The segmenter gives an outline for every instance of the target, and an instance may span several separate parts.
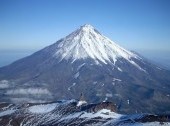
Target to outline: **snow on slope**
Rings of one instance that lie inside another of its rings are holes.
[[[0,112],[0,117],[12,114],[13,113],[17,110],[14,109],[11,109],[7,110]]]
[[[33,113],[46,113],[50,112],[56,108],[57,106],[57,104],[55,103],[51,104],[39,105],[37,105],[29,107],[29,111]]]
[[[119,114],[115,113],[116,112],[111,112],[111,111],[107,109],[103,109],[95,113],[88,113],[86,112],[79,117],[82,118],[94,118],[98,117],[107,118],[118,119],[123,115]]]
[[[54,55],[55,57],[60,58],[60,60],[66,59],[66,60],[70,59],[72,60],[72,64],[75,60],[80,59],[84,59],[88,58],[93,59],[98,65],[98,61],[105,63],[105,64],[110,63],[115,64],[118,58],[123,58],[125,59],[133,65],[141,70],[143,70],[140,66],[133,61],[132,62],[132,58],[140,59],[141,58],[137,55],[121,47],[109,39],[98,32],[95,28],[90,25],[86,25],[88,24],[85,25],[80,27],[80,28],[64,38],[63,38],[61,42],[60,40],[57,46],[56,52]]]
[[[86,101],[79,101],[77,105],[78,107],[84,104],[88,104],[87,103]]]

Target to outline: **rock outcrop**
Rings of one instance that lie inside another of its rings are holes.
[[[88,104],[77,107],[77,102],[79,101],[73,100],[66,101],[62,100],[64,101],[51,102],[51,103],[23,104],[17,104],[19,105],[5,103],[1,103],[0,106],[0,126],[75,126],[77,125],[82,126],[89,125],[102,126],[100,125],[107,126],[111,126],[130,125],[134,124],[134,125],[138,124],[145,125],[150,124],[156,126],[160,126],[158,125],[165,126],[170,125],[170,116],[166,115],[157,115],[143,114],[129,115],[125,115],[117,114],[116,112],[116,108],[114,104],[110,102],[104,102],[96,104]]]

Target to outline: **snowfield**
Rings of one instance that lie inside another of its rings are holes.
[[[99,61],[105,63],[105,64],[114,62],[114,65],[118,59],[119,58],[123,58],[140,70],[145,71],[145,70],[132,60],[132,58],[139,59],[140,61],[141,58],[137,55],[121,47],[112,41],[108,38],[98,32],[95,28],[90,25],[87,24],[81,27],[77,30],[64,38],[58,44],[58,46],[54,55],[54,57],[60,58],[60,62],[61,61],[64,59],[69,60],[67,59],[71,59],[72,61],[72,63],[77,60],[80,59],[84,59],[88,58],[92,59],[97,63],[95,64],[99,64],[98,60]],[[121,70],[119,67],[118,69],[121,71]]]
[[[32,106],[30,107],[29,108],[28,110],[33,113],[47,113],[53,111],[57,106],[57,104],[55,103],[51,104],[39,105]]]

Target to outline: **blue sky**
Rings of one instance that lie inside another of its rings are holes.
[[[169,56],[170,50],[170,0],[0,0],[0,55],[1,61],[8,62],[3,64],[3,65],[13,61],[17,59],[47,46],[55,42],[81,26],[85,24],[91,24],[103,34],[119,44],[120,45],[130,50],[134,50],[147,56],[148,55],[147,51],[155,51],[156,53],[152,52],[152,56],[158,56],[159,52],[165,52],[164,58],[166,58],[165,62],[167,62],[167,57]],[[17,51],[17,55],[15,54],[12,59],[10,57],[13,51]],[[24,53],[19,55],[19,54],[20,51]]]

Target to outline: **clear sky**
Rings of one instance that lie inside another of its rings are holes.
[[[0,0],[0,50],[37,50],[49,45],[55,42],[59,39],[65,36],[76,29],[80,26],[84,24],[91,24],[103,34],[108,37],[122,46],[131,50],[170,50],[170,0]]]

